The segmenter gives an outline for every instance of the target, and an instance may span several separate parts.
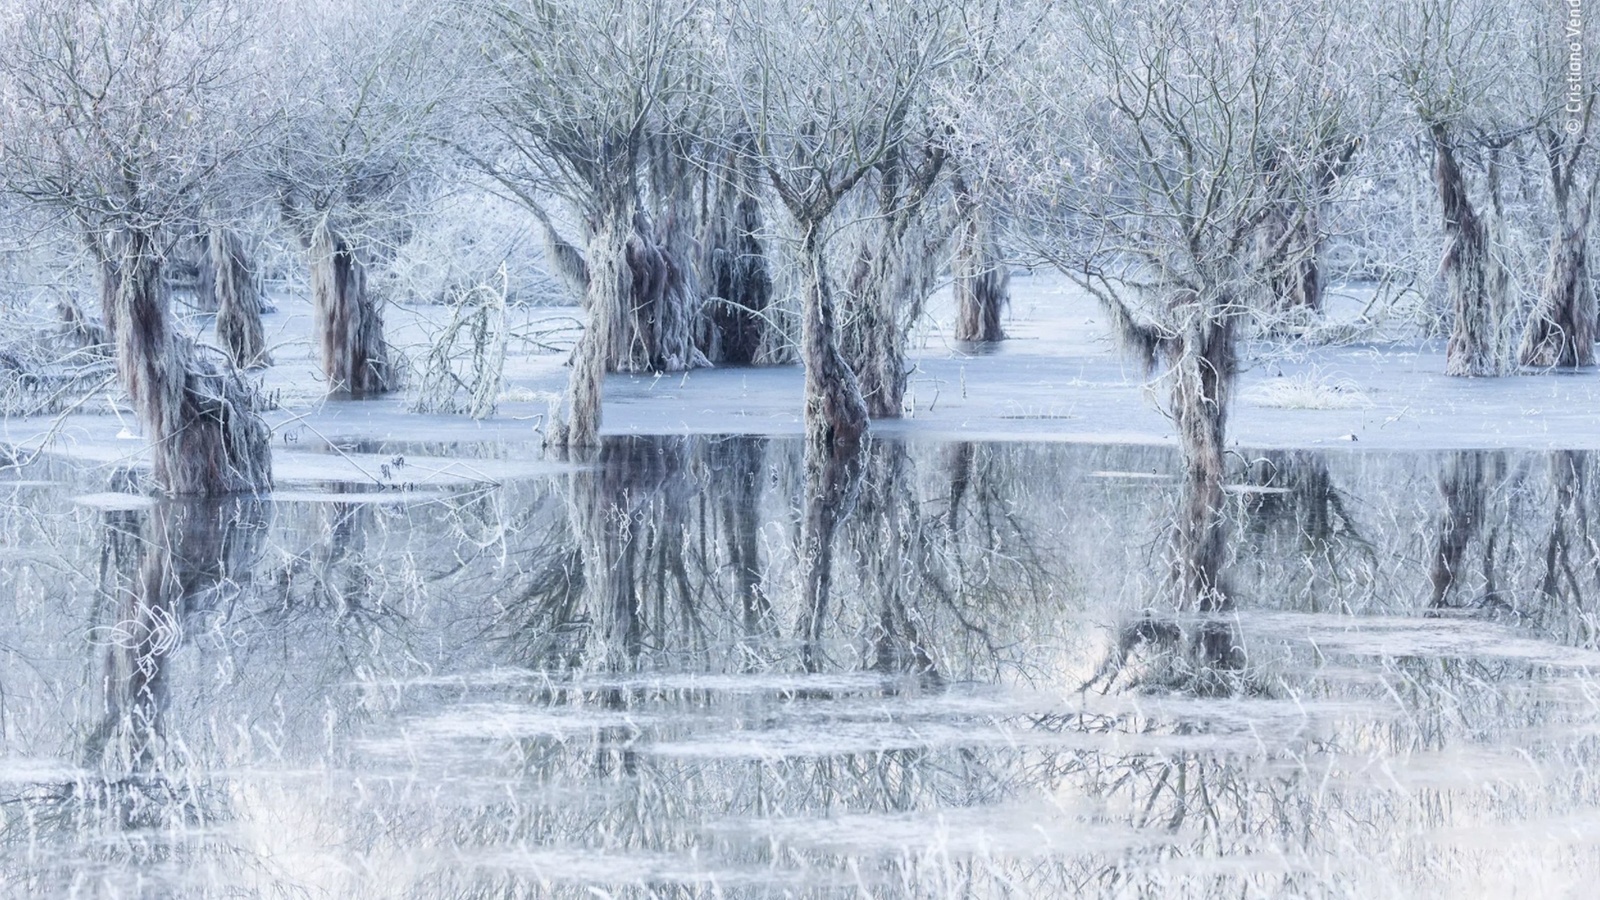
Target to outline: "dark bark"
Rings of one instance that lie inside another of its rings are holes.
[[[88,350],[98,357],[110,356],[111,340],[104,323],[89,318],[73,295],[63,293],[58,300],[57,307],[61,320],[61,335],[68,347],[74,350]]]
[[[365,264],[358,250],[324,223],[316,228],[309,243],[309,252],[316,332],[323,370],[330,391],[358,397],[384,393],[393,387],[378,300],[368,292]]]
[[[1548,259],[1539,301],[1531,316],[1518,350],[1518,362],[1525,366],[1574,368],[1595,365],[1594,344],[1597,336],[1596,303],[1587,257],[1588,231],[1594,200],[1594,183],[1584,187],[1576,184],[1570,166],[1563,167],[1558,148],[1552,151],[1552,193],[1559,220],[1552,234]]]
[[[165,717],[170,691],[167,681],[170,658],[176,647],[172,639],[183,634],[182,624],[219,585],[246,582],[270,522],[270,506],[255,498],[160,503],[146,511],[107,512],[101,574],[104,626],[113,626],[124,639],[104,642],[101,720],[85,741],[85,765],[102,776],[102,799],[124,826],[148,825],[199,798],[174,805],[171,800],[189,790],[180,780],[169,780],[163,771],[168,748]]]
[[[956,245],[952,263],[953,291],[956,304],[955,340],[992,343],[1006,338],[1001,324],[1002,313],[1009,302],[1009,271],[983,209],[971,196],[965,184],[958,180],[956,201],[960,218],[956,233]]]
[[[689,649],[673,639],[678,634],[698,640],[704,628],[699,607],[703,598],[690,587],[684,538],[692,489],[687,479],[687,443],[686,439],[630,436],[606,441],[595,464],[572,473],[570,484],[571,520],[581,545],[585,600],[601,658],[609,671],[634,671],[648,648],[679,652]]]
[[[239,236],[228,228],[216,227],[211,230],[209,241],[214,278],[217,312],[215,326],[217,338],[233,365],[242,369],[252,369],[270,365],[261,319],[262,309],[257,279],[247,250]]]
[[[1548,601],[1561,604],[1571,610],[1583,610],[1587,583],[1591,580],[1593,546],[1587,516],[1587,454],[1576,451],[1556,451],[1550,454],[1549,472],[1554,499],[1550,530],[1547,538],[1543,575],[1540,582],[1540,592]]]
[[[957,531],[959,525],[961,505],[973,480],[974,461],[976,453],[976,445],[969,441],[960,441],[947,446],[944,454],[949,483],[949,493],[945,523],[946,529],[951,532]]]
[[[834,301],[817,224],[808,227],[802,240],[802,264],[804,271],[802,353],[805,370],[805,422],[808,445],[820,451],[829,451],[836,446],[856,446],[868,427],[868,412],[856,375],[839,351]]]
[[[1446,374],[1454,376],[1483,376],[1500,374],[1505,370],[1500,336],[1505,312],[1506,281],[1491,248],[1489,227],[1474,208],[1469,197],[1467,183],[1445,125],[1435,123],[1430,130],[1434,154],[1434,180],[1441,199],[1447,248],[1441,265],[1452,310],[1452,329],[1447,346]]]
[[[672,133],[649,140],[650,216],[639,216],[636,232],[637,245],[650,253],[647,265],[660,271],[658,277],[642,277],[635,283],[654,287],[649,295],[636,298],[636,304],[643,309],[650,347],[650,362],[655,371],[679,371],[711,364],[697,345],[705,296],[700,280],[697,234],[699,230],[695,192],[698,181],[693,160],[697,150],[688,139]]]
[[[210,237],[205,231],[179,242],[180,253],[176,255],[184,269],[193,271],[192,295],[194,308],[206,312],[218,310],[217,277],[213,252],[210,246]]]
[[[689,232],[680,228],[677,217],[671,214],[658,225],[638,211],[632,218],[632,231],[626,246],[626,261],[632,272],[629,293],[619,295],[625,314],[619,319],[623,327],[613,331],[609,371],[652,372],[681,371],[709,364],[693,342],[695,329],[692,317],[701,303],[687,246]]]
[[[885,229],[892,232],[860,246],[844,297],[843,324],[840,330],[841,351],[854,371],[870,418],[900,418],[909,375],[904,352],[910,325],[930,290],[933,278],[932,260],[938,255],[923,243],[922,229],[915,227]]]
[[[938,672],[913,608],[922,593],[911,587],[914,573],[926,574],[926,535],[920,516],[920,506],[914,494],[915,481],[905,442],[876,442],[865,455],[860,512],[855,516],[854,555],[862,564],[872,590],[878,593],[878,618],[872,638],[872,668],[887,674],[910,674],[937,680]]]
[[[104,318],[115,339],[118,375],[151,444],[155,482],[169,493],[206,495],[271,488],[270,432],[255,410],[257,394],[232,373],[219,371],[199,355],[193,344],[172,332],[160,257],[150,234],[131,230],[117,238],[117,246],[102,250],[101,274]]]
[[[1265,262],[1266,276],[1273,319],[1291,326],[1321,314],[1323,307],[1323,289],[1318,257],[1320,246],[1315,211],[1301,210],[1292,216],[1289,211],[1275,211],[1262,226],[1262,246],[1282,249],[1282,258]]]
[[[937,150],[926,153],[918,166],[910,167],[899,153],[879,167],[878,215],[856,252],[853,265],[839,302],[839,345],[842,354],[854,372],[871,418],[896,418],[901,416],[909,372],[904,358],[911,325],[919,317],[935,278],[935,261],[939,258],[946,235],[929,228],[924,219],[924,202],[944,165],[944,154]]]
[[[1275,325],[1292,329],[1321,315],[1323,307],[1323,284],[1320,263],[1323,236],[1320,225],[1321,205],[1350,164],[1362,143],[1357,137],[1330,135],[1323,139],[1304,176],[1295,175],[1296,167],[1283,150],[1268,150],[1266,173],[1271,184],[1277,185],[1277,199],[1270,204],[1257,231],[1257,264],[1264,274]]]
[[[757,363],[770,342],[765,314],[771,302],[773,289],[764,248],[760,240],[762,225],[761,209],[753,179],[745,172],[744,154],[735,153],[716,183],[701,242],[704,249],[702,268],[707,307],[700,346],[711,362],[744,365]]]

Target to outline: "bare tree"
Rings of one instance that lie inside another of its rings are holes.
[[[480,93],[484,121],[492,140],[484,147],[457,142],[501,187],[533,211],[545,229],[549,261],[582,299],[590,318],[573,361],[566,422],[546,437],[557,446],[588,447],[597,443],[605,371],[670,371],[708,364],[693,340],[700,299],[692,250],[693,222],[679,213],[689,189],[678,140],[686,136],[680,125],[697,103],[694,54],[699,5],[692,0],[576,2],[572,0],[472,0],[459,5],[465,21],[491,35],[483,50],[488,69]],[[551,193],[569,202],[582,224],[582,244],[562,236],[545,205]]]
[[[319,356],[329,390],[358,396],[386,392],[397,385],[384,335],[380,298],[373,293],[368,269],[408,235],[408,217],[436,146],[429,137],[443,127],[441,116],[450,109],[453,70],[442,42],[434,41],[432,8],[418,3],[369,2],[328,4],[307,0],[283,0],[275,9],[277,67],[273,85],[282,123],[260,165],[285,223],[307,250]]]
[[[7,9],[0,63],[0,107],[8,111],[0,125],[0,176],[8,190],[61,211],[74,225],[98,262],[104,320],[115,344],[119,377],[151,442],[156,483],[174,494],[208,494],[256,490],[271,486],[269,431],[255,411],[256,393],[232,372],[214,365],[173,328],[163,265],[170,244],[194,228],[198,209],[221,168],[239,156],[252,134],[231,96],[244,72],[240,65],[254,22],[242,6],[184,0],[135,0],[115,4],[54,0],[30,0]]]
[[[1048,34],[1076,36],[1066,52],[1039,57],[1037,68],[1013,73],[1014,101],[969,113],[971,155],[994,171],[1009,171],[1027,198],[1018,218],[1019,238],[1100,300],[1120,335],[1169,383],[1169,406],[1190,478],[1221,484],[1230,386],[1238,366],[1237,340],[1264,285],[1289,252],[1294,224],[1274,246],[1256,247],[1264,224],[1289,196],[1300,210],[1313,208],[1328,186],[1316,176],[1331,118],[1338,113],[1342,84],[1305,75],[1302,63],[1331,26],[1326,9],[1309,2],[1286,6],[1243,0],[1205,7],[1156,3],[1121,4],[1083,0],[1067,8]],[[1185,495],[1215,497],[1215,491],[1196,489]]]
[[[1588,258],[1589,230],[1596,193],[1600,188],[1600,170],[1590,149],[1597,94],[1596,73],[1600,71],[1600,53],[1580,16],[1548,14],[1536,23],[1524,57],[1545,91],[1535,95],[1541,106],[1534,137],[1546,165],[1552,225],[1547,262],[1539,298],[1523,333],[1517,356],[1520,365],[1547,367],[1581,367],[1595,364],[1594,344],[1597,337],[1596,302]]]
[[[910,115],[934,76],[949,60],[949,32],[942,24],[943,7],[856,4],[833,1],[803,5],[744,0],[734,4],[728,38],[726,85],[755,136],[756,150],[778,197],[797,225],[802,276],[802,358],[806,371],[805,418],[808,440],[813,447],[856,444],[867,428],[868,407],[856,372],[841,352],[839,314],[825,250],[841,199],[906,148]]]
[[[1503,201],[1503,151],[1531,130],[1541,115],[1524,101],[1527,94],[1542,95],[1540,87],[1526,82],[1527,68],[1512,65],[1504,48],[1517,46],[1530,35],[1529,13],[1482,0],[1430,0],[1414,10],[1385,10],[1377,16],[1379,33],[1388,46],[1394,78],[1400,83],[1432,155],[1432,174],[1440,203],[1446,246],[1440,270],[1445,282],[1452,320],[1445,374],[1463,376],[1502,375],[1511,364],[1510,330],[1515,313],[1505,252]],[[1482,171],[1483,195],[1475,200],[1469,169]]]

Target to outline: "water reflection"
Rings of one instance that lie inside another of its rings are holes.
[[[446,493],[358,495],[339,485],[302,485],[286,498],[193,504],[106,499],[91,475],[49,463],[0,481],[0,578],[15,607],[0,635],[6,753],[0,760],[0,877],[11,891],[41,896],[495,897],[533,895],[917,896],[994,893],[1201,896],[1373,893],[1431,896],[1453,887],[1546,893],[1599,873],[1588,834],[1600,835],[1594,617],[1588,454],[1329,455],[1275,451],[1241,457],[1223,482],[1184,478],[1173,455],[1156,448],[874,442],[855,454],[807,461],[798,441],[634,437],[609,441],[596,461],[549,478]],[[1511,839],[1531,829],[1576,835],[1529,848]]]

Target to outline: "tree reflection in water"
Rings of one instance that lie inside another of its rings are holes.
[[[611,439],[593,462],[551,477],[417,496],[318,484],[279,499],[83,510],[60,488],[18,486],[0,517],[4,588],[18,605],[3,636],[7,758],[56,762],[6,770],[0,878],[32,895],[110,893],[125,882],[180,896],[461,896],[794,896],[1091,893],[1179,896],[1425,892],[1503,871],[1586,874],[1583,852],[1557,845],[1487,857],[1446,837],[1600,809],[1591,685],[1596,557],[1586,517],[1594,498],[1586,454],[1329,455],[1286,450],[1240,456],[1226,483],[1185,479],[1162,449],[872,441],[854,454],[808,461],[794,440],[637,438]],[[79,478],[65,466],[42,480]]]

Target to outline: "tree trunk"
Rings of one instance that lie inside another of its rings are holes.
[[[1321,314],[1323,305],[1323,290],[1318,258],[1320,244],[1314,210],[1298,211],[1292,217],[1284,211],[1275,211],[1262,231],[1261,244],[1268,254],[1275,248],[1282,258],[1267,261],[1267,280],[1273,318],[1280,327],[1294,328]]]
[[[235,368],[250,369],[270,365],[262,326],[260,296],[254,270],[243,242],[234,231],[216,226],[210,233],[209,241],[217,302],[216,336]]]
[[[649,268],[659,268],[659,277],[640,276],[636,285],[658,285],[650,294],[635,300],[644,309],[651,336],[651,367],[657,371],[680,371],[711,364],[697,345],[704,297],[697,260],[697,211],[695,201],[696,178],[690,160],[694,150],[676,136],[664,136],[652,141],[649,166],[653,216],[637,216],[636,239],[641,261]]]
[[[152,445],[153,472],[157,484],[170,493],[207,495],[267,489],[271,486],[270,431],[254,410],[256,394],[232,373],[218,372],[198,354],[192,344],[172,333],[160,258],[151,235],[135,229],[119,236],[120,247],[104,248],[101,266],[103,315],[115,342],[119,378]]]
[[[104,776],[104,789],[158,792],[164,802],[179,794],[189,801],[201,800],[163,771],[168,744],[163,723],[169,699],[168,670],[186,619],[194,616],[206,597],[216,598],[218,585],[247,583],[271,523],[270,504],[260,498],[241,497],[198,501],[166,501],[134,513],[121,510],[106,513],[101,561],[101,594],[113,601],[95,624],[98,630],[114,629],[120,639],[103,642],[104,660],[100,681],[102,704],[101,720],[85,739],[85,765]],[[129,795],[119,805],[126,813],[165,812],[169,807]],[[136,819],[126,824],[151,825]]]
[[[1551,523],[1546,545],[1544,570],[1538,590],[1548,602],[1574,610],[1586,609],[1585,594],[1594,570],[1593,547],[1587,515],[1587,454],[1576,451],[1553,451],[1549,459],[1549,471],[1553,498]]]
[[[979,206],[968,196],[964,187],[958,183],[957,203],[961,218],[956,234],[956,247],[953,262],[953,290],[957,308],[955,339],[959,341],[996,342],[1006,338],[1001,325],[1001,316],[1009,300],[1009,274],[998,245]]]
[[[764,476],[765,438],[738,436],[709,445],[712,470],[731,473],[732,487],[717,492],[722,512],[723,536],[734,581],[734,594],[739,599],[746,636],[754,636],[767,629],[772,607],[764,592],[760,562],[760,531],[762,523],[759,511],[760,494]]]
[[[711,362],[744,365],[756,363],[767,341],[766,311],[772,299],[772,284],[760,235],[762,224],[760,204],[737,158],[729,163],[729,170],[719,181],[706,222],[702,268],[708,311],[704,318],[704,334],[699,345]]]
[[[375,299],[368,294],[365,267],[357,250],[323,222],[314,231],[309,247],[315,322],[324,373],[331,391],[358,397],[386,392],[391,388],[391,372],[383,337],[382,318]]]
[[[1197,308],[1172,352],[1172,413],[1178,430],[1183,470],[1183,504],[1176,530],[1176,569],[1181,605],[1202,611],[1225,609],[1227,599],[1219,578],[1227,546],[1224,513],[1225,433],[1230,388],[1237,368],[1234,319],[1222,309],[1203,310],[1195,300]]]
[[[624,195],[614,199],[610,212],[595,219],[589,235],[586,265],[586,302],[589,320],[575,352],[568,384],[568,409],[565,421],[554,425],[547,439],[553,446],[576,449],[598,447],[604,377],[609,363],[630,358],[627,331],[622,322],[632,304],[637,267],[633,263],[634,209],[632,197]]]
[[[215,266],[214,250],[210,247],[210,236],[205,233],[199,233],[181,243],[185,250],[184,256],[194,265],[196,276],[193,292],[194,308],[203,312],[215,311],[219,308],[218,285],[218,272]]]
[[[1447,346],[1446,374],[1454,376],[1482,376],[1502,374],[1506,365],[1500,348],[1506,284],[1490,246],[1488,229],[1471,204],[1464,174],[1460,168],[1443,124],[1434,124],[1431,129],[1435,160],[1434,179],[1441,198],[1447,246],[1441,268],[1445,277],[1453,315],[1452,331]]]
[[[858,444],[868,425],[868,412],[856,375],[839,351],[834,302],[819,231],[821,223],[807,223],[802,241],[802,263],[804,271],[802,350],[805,373],[805,422],[808,444],[815,448],[830,448],[836,445],[852,446]]]
[[[1552,236],[1547,267],[1539,302],[1522,337],[1517,357],[1521,365],[1543,367],[1579,367],[1595,365],[1596,304],[1587,264],[1588,227],[1593,205],[1592,194],[1578,197],[1558,197],[1562,220]]]
[[[855,374],[871,418],[900,418],[909,375],[905,354],[910,326],[920,315],[935,276],[934,265],[944,239],[930,232],[917,209],[901,209],[885,217],[880,233],[861,243],[844,296],[839,348]]]

